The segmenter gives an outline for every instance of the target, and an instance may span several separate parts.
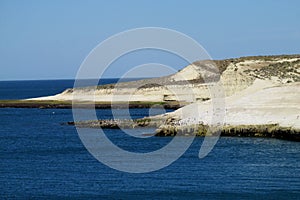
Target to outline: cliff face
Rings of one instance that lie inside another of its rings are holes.
[[[37,100],[71,100],[76,93],[76,100],[109,101],[143,101],[164,102],[181,101],[188,102],[184,106],[172,112],[146,118],[134,121],[111,121],[82,122],[78,124],[84,127],[99,127],[106,128],[146,126],[157,127],[156,136],[190,135],[194,134],[201,136],[218,134],[215,130],[220,130],[221,135],[230,136],[270,137],[300,141],[300,55],[292,55],[288,56],[268,56],[248,57],[215,61],[197,61],[174,74],[166,77],[114,84],[75,89],[69,89],[58,95],[47,97],[37,98]],[[211,99],[213,94],[210,89],[215,85],[223,87],[224,98]]]
[[[275,137],[281,137],[281,133],[289,135],[295,140],[300,141],[300,79],[300,60],[299,56],[279,56],[273,57],[243,58],[232,60],[225,70],[222,74],[221,79],[226,95],[224,109],[224,118],[219,122],[222,126],[222,134],[227,135],[242,135],[250,133],[251,136],[262,133],[262,136]],[[210,100],[205,102],[195,102],[175,111],[158,117],[162,117],[168,120],[173,119],[173,125],[165,124],[160,127],[158,133],[167,135],[170,134],[169,127],[171,126],[173,130],[179,130],[184,132],[184,127],[190,128],[192,126],[201,124],[200,128],[204,126],[214,126],[216,122],[211,120],[216,113],[213,110],[214,104]],[[196,131],[204,132],[197,127]],[[194,132],[191,134],[200,134]]]
[[[292,55],[288,56],[269,56],[247,57],[234,59],[230,59],[218,61],[199,61],[195,62],[172,75],[164,77],[122,83],[97,86],[96,90],[90,87],[77,89],[69,89],[60,94],[54,96],[35,98],[30,100],[72,100],[75,93],[77,100],[87,101],[88,100],[95,101],[148,101],[158,102],[167,101],[175,101],[194,102],[207,100],[211,98],[209,89],[209,85],[215,82],[220,82],[224,88],[225,96],[231,96],[244,90],[251,86],[257,80],[262,80],[267,82],[272,85],[278,85],[278,86],[300,81],[300,55]],[[264,84],[259,87],[264,89]]]

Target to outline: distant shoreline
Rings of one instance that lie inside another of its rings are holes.
[[[177,102],[117,102],[113,103],[109,102],[81,102],[79,103],[74,105],[74,107],[79,108],[91,108],[95,107],[97,109],[123,108],[149,108],[157,106],[161,106],[166,109],[177,109],[185,105],[187,105]],[[73,108],[72,101],[54,101],[56,100],[48,101],[34,101],[12,100],[0,100],[0,108],[28,108],[51,109],[71,109]]]

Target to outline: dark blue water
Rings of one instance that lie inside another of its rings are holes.
[[[74,80],[42,80],[28,81],[0,81],[0,99],[21,99],[37,97],[44,96],[48,96],[56,94],[63,92],[66,88],[72,88],[74,84]],[[98,84],[105,84],[114,83],[120,80],[116,78],[111,79],[101,79]],[[94,81],[92,80],[85,80],[80,82],[82,86],[91,86]],[[124,81],[138,80],[138,78],[134,78],[130,79],[129,78],[125,78],[119,81]]]
[[[295,142],[273,139],[251,138],[235,138],[225,137],[220,139],[211,153],[203,159],[198,159],[198,152],[203,138],[197,138],[186,153],[178,160],[166,168],[154,172],[143,174],[131,174],[117,171],[102,164],[89,154],[81,142],[74,127],[60,124],[63,122],[72,121],[72,111],[67,109],[19,109],[8,108],[0,110],[0,198],[59,198],[79,198],[126,199],[239,199],[300,199],[300,144]],[[153,137],[145,139],[137,139],[126,136],[119,130],[107,130],[106,133],[112,141],[121,147],[131,151],[146,152],[162,146],[169,142],[171,138]],[[33,89],[37,91],[37,96],[42,94],[41,89],[47,95],[56,90],[60,91],[70,86],[71,82],[58,81],[46,82],[40,85],[35,82],[29,84],[36,85],[28,95],[34,95]],[[136,118],[148,115],[149,109],[131,109],[131,115]],[[97,110],[97,116],[103,118],[111,118],[111,110]],[[22,98],[27,95],[25,91],[21,91],[14,96],[10,95],[15,99]],[[10,87],[13,91],[13,85],[20,90],[20,82],[14,82]],[[0,97],[6,98],[5,94],[1,89]],[[145,132],[154,131],[146,128]],[[50,89],[47,91],[47,83]]]

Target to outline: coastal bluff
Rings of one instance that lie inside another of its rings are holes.
[[[65,102],[75,100],[79,102],[92,101],[97,103],[106,102],[110,102],[114,103],[121,102],[140,102],[138,103],[148,102],[150,107],[156,103],[166,104],[171,103],[178,104],[175,111],[156,116],[149,117],[150,120],[161,121],[161,124],[156,123],[157,130],[156,136],[166,136],[180,134],[185,131],[185,127],[196,126],[198,127],[190,130],[187,134],[205,135],[207,131],[201,131],[204,127],[214,126],[215,122],[211,120],[214,115],[213,108],[213,104],[210,86],[217,83],[221,85],[224,95],[224,117],[221,122],[223,126],[221,131],[224,136],[273,137],[284,139],[280,136],[289,135],[285,138],[299,141],[300,119],[300,55],[281,55],[279,56],[255,56],[221,60],[213,60],[197,61],[192,63],[176,73],[165,77],[149,79],[90,87],[68,89],[61,93],[53,96],[35,98],[23,100],[32,102],[55,101]],[[88,122],[84,124],[88,127]],[[198,129],[201,124],[201,130]]]
[[[29,101],[70,101],[75,100],[81,102],[91,101],[94,102],[176,102],[186,102],[191,103],[199,101],[205,101],[211,99],[211,92],[209,87],[216,82],[220,82],[226,97],[231,96],[246,89],[254,84],[255,80],[263,80],[268,85],[279,86],[300,81],[300,55],[283,55],[281,56],[262,56],[244,57],[232,59],[220,60],[211,60],[197,61],[180,70],[176,73],[168,76],[127,82],[121,82],[114,84],[101,85],[93,87],[72,88],[68,89],[57,95],[27,99]],[[264,88],[265,87],[263,85],[256,90]]]

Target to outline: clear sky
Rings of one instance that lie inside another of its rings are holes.
[[[300,0],[251,0],[219,1],[209,0],[205,1],[197,0],[193,1],[157,0],[146,1],[142,0],[102,0],[84,0],[80,1],[74,0],[18,0],[0,0],[0,80],[49,79],[73,79],[81,63],[90,51],[99,43],[108,37],[119,32],[138,27],[163,27],[173,29],[184,33],[195,39],[206,49],[213,59],[219,59],[251,55],[300,54]],[[106,77],[118,77],[122,75],[115,71],[106,73]],[[182,67],[180,62],[173,62],[174,67],[178,69]],[[126,62],[119,67],[126,71]]]

